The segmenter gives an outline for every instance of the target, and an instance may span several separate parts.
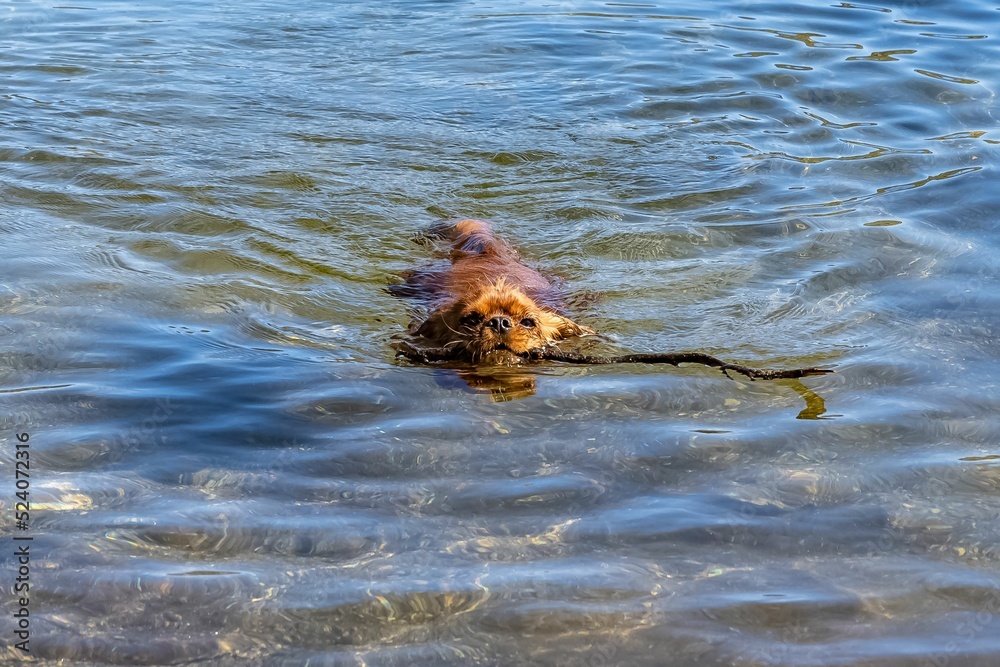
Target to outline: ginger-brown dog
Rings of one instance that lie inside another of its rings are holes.
[[[490,224],[483,220],[466,219],[433,228],[431,235],[451,241],[450,265],[440,269],[433,268],[413,271],[407,274],[405,283],[389,288],[397,295],[422,297],[428,301],[431,309],[426,319],[415,320],[409,329],[417,343],[453,351],[455,359],[476,362],[509,363],[514,357],[570,337],[596,333],[589,328],[579,325],[557,312],[561,302],[559,291],[541,274],[521,263],[516,250],[495,235]]]

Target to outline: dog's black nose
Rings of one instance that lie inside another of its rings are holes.
[[[512,322],[509,318],[501,316],[497,316],[492,318],[487,322],[487,326],[501,333],[509,330],[512,326]]]

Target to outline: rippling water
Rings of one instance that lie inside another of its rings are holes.
[[[481,665],[991,666],[1000,663],[1000,267],[997,173],[998,8],[987,2],[637,2],[289,2],[91,2],[77,7],[19,0],[0,4],[0,228],[4,245],[0,283],[0,500],[3,658],[17,661],[14,536],[31,536],[31,655],[42,664]],[[413,240],[430,223],[457,215],[488,218],[535,263],[564,278],[575,295],[573,316],[604,333],[588,350],[697,350],[760,366],[835,365],[836,376],[749,384],[700,367],[536,367],[463,373],[396,362],[389,344],[410,314],[384,287],[433,255]],[[15,526],[16,433],[30,433],[30,527]]]

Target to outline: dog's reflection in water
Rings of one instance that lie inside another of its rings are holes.
[[[525,398],[534,395],[536,390],[536,380],[533,374],[508,368],[480,368],[475,370],[440,369],[435,372],[434,377],[437,384],[443,388],[485,394],[494,402],[503,402]]]
[[[483,364],[470,367],[460,367],[442,368],[435,371],[434,376],[435,381],[441,388],[488,395],[493,402],[502,402],[525,398],[534,395],[536,390],[536,375],[519,366],[521,360],[506,351],[495,351],[486,356]]]

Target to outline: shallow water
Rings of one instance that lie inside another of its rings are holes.
[[[0,226],[3,242],[0,306],[1,501],[3,658],[16,661],[13,535],[31,538],[31,655],[42,664],[578,665],[991,666],[1000,661],[1000,294],[996,128],[1000,14],[987,2],[777,3],[446,2],[316,3],[101,2],[69,7],[29,1],[0,3]],[[575,318],[605,334],[583,347],[600,352],[697,349],[760,367],[830,365],[838,374],[799,381],[749,382],[695,366],[532,367],[465,374],[396,362],[388,344],[409,322],[409,305],[384,291],[402,271],[433,258],[414,238],[432,222],[457,215],[490,218],[530,261],[567,280]],[[30,526],[20,530],[14,513],[16,433],[30,433]]]

